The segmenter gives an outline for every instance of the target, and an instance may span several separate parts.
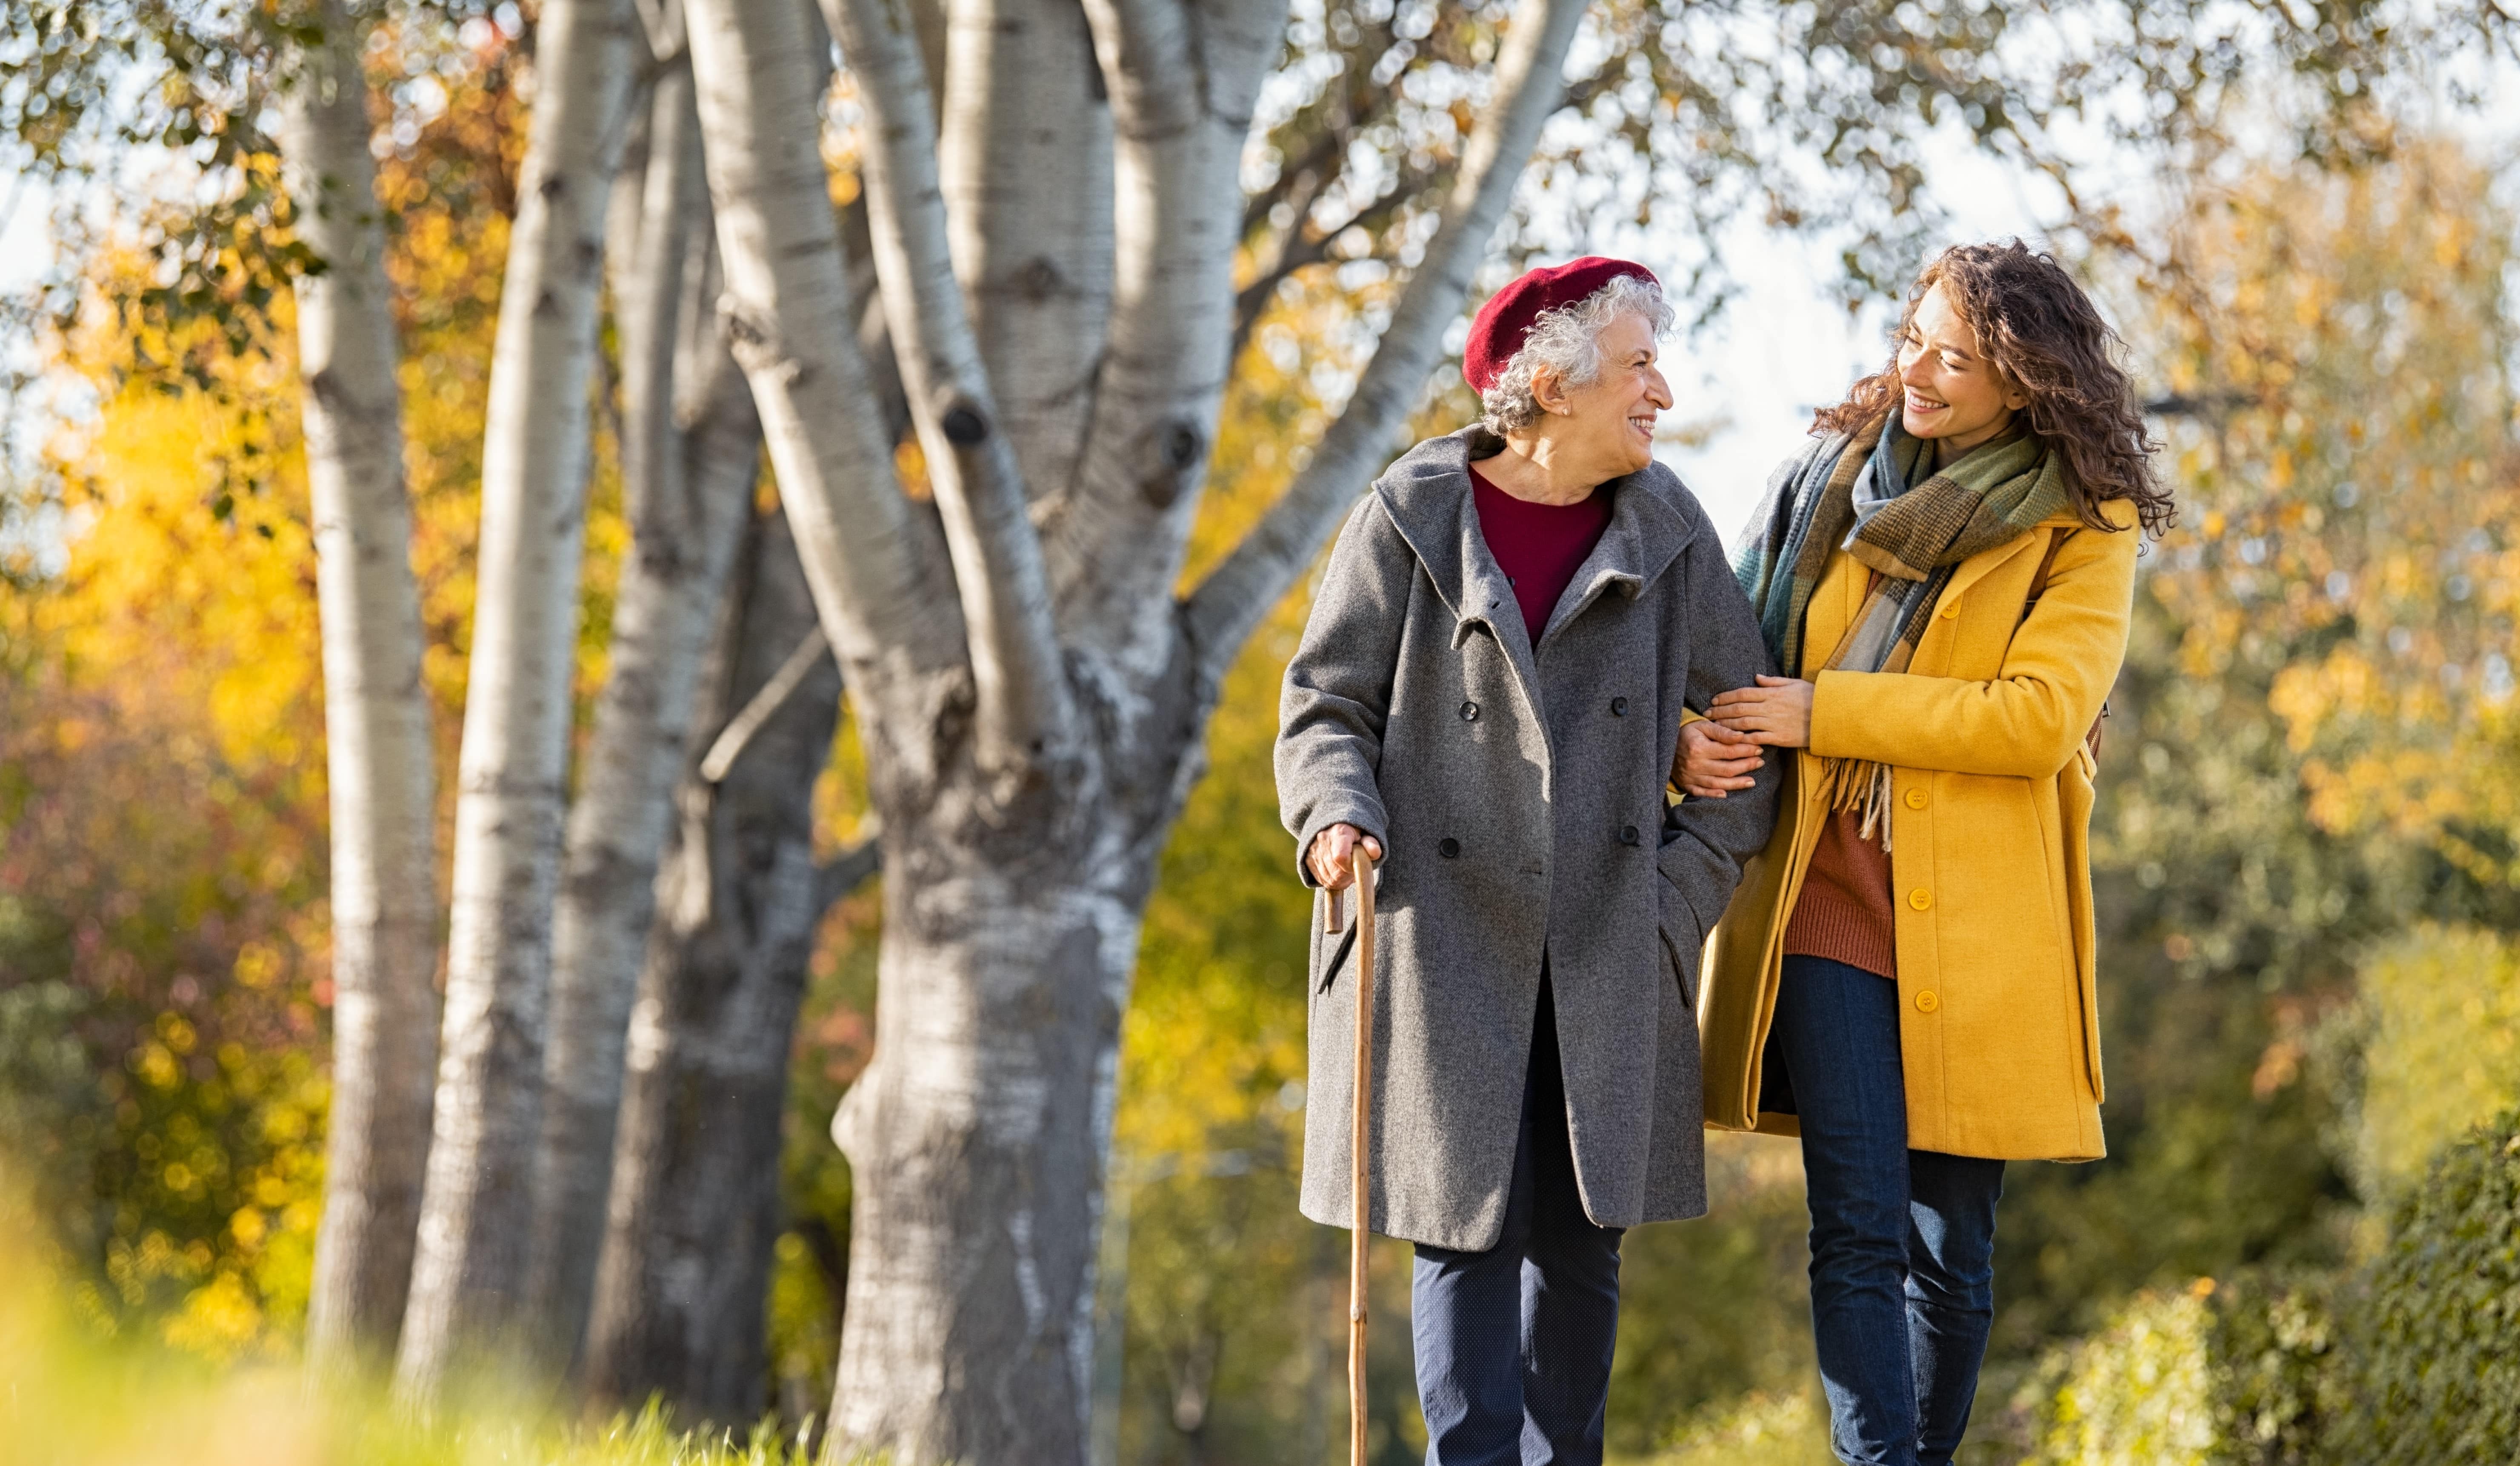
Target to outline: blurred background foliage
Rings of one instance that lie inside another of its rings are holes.
[[[2520,335],[2508,166],[2438,139],[2407,138],[2351,172],[2228,160],[2180,183],[2162,225],[2082,260],[2129,338],[2182,512],[2141,564],[2134,645],[2111,711],[2097,824],[2112,1157],[2092,1167],[2014,1167],[2000,1245],[1998,1332],[1969,1459],[1986,1462],[2491,1460],[2497,1419],[2415,1364],[2511,1354],[2512,1128],[2474,1129],[2520,1099],[2520,728],[2511,662],[2520,591],[2520,481],[2513,390]],[[154,1361],[285,1357],[302,1314],[320,1177],[327,1008],[322,733],[305,491],[295,450],[286,295],[252,341],[146,322],[147,271],[127,259],[91,274],[82,324],[53,343],[59,369],[91,385],[95,410],[45,447],[41,494],[68,527],[56,563],[13,534],[0,583],[0,1130],[11,1179],[37,1207],[60,1317],[0,1319],[0,1338],[113,1335]],[[1106,1459],[1139,1466],[1331,1460],[1340,1444],[1344,1238],[1293,1210],[1303,1096],[1303,921],[1268,767],[1279,675],[1307,604],[1299,588],[1237,664],[1209,735],[1209,766],[1164,857],[1128,1020],[1101,1282],[1096,1431]],[[460,722],[485,373],[519,137],[497,32],[388,34],[374,64],[434,78],[430,105],[397,120],[379,187],[392,213],[416,543],[443,760]],[[1713,1216],[1631,1235],[1611,1444],[1630,1462],[1818,1461],[1826,1455],[1808,1356],[1799,1165],[1790,1144],[1715,1136]],[[870,1045],[878,899],[863,891],[832,913],[797,1032],[770,1354],[781,1413],[793,1424],[827,1405],[845,1272],[849,1177],[825,1126]],[[1333,268],[1272,284],[1227,410],[1191,578],[1284,486],[1392,289],[1387,271]],[[1423,1451],[1409,1376],[1405,1247],[1377,1252],[1374,1459],[1395,1466]],[[580,690],[598,687],[621,525],[608,434],[599,434]],[[816,806],[832,842],[854,836],[865,806],[846,725]],[[2423,1305],[2452,1262],[2498,1336]],[[1442,431],[1472,410],[1455,379],[1418,424]]]

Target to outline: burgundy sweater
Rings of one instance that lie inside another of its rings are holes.
[[[1546,505],[1520,500],[1496,487],[1472,465],[1470,474],[1482,537],[1512,587],[1526,632],[1535,651],[1553,608],[1607,525],[1612,513],[1611,496],[1597,489],[1585,500],[1571,505]]]

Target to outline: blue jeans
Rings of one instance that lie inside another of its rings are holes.
[[[1812,1304],[1819,1364],[1831,1414],[1833,1451],[1852,1466],[1948,1466],[1965,1432],[1992,1320],[1992,1247],[2004,1163],[1910,1149],[1907,1140],[1898,987],[1885,978],[1826,958],[1786,956],[1773,1034],[1801,1128],[1811,1229]]]
[[[1421,1409],[1428,1433],[1427,1466],[1599,1466],[1616,1326],[1621,1229],[1596,1226],[1583,1210],[1574,1171],[1549,984],[1543,979],[1503,1233],[1494,1248],[1476,1253],[1418,1245],[1413,1278],[1413,1329]]]

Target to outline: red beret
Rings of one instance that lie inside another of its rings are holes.
[[[1483,305],[1474,317],[1463,354],[1462,375],[1474,391],[1487,391],[1519,350],[1538,317],[1546,311],[1580,302],[1622,275],[1659,284],[1650,269],[1634,262],[1598,256],[1587,256],[1559,266],[1532,269],[1500,290]]]

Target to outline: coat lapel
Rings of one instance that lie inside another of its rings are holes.
[[[1495,441],[1476,425],[1421,443],[1385,471],[1374,487],[1390,518],[1426,572],[1434,592],[1457,620],[1451,644],[1457,649],[1475,627],[1484,626],[1506,655],[1534,718],[1543,728],[1536,662],[1510,585],[1480,534],[1468,471],[1474,447],[1484,450]]]
[[[1544,648],[1562,629],[1614,587],[1635,599],[1679,556],[1694,536],[1694,522],[1664,498],[1666,493],[1684,492],[1675,474],[1657,463],[1607,486],[1614,495],[1611,518],[1591,554],[1569,581],[1538,642]]]
[[[1695,522],[1671,500],[1687,491],[1669,468],[1657,463],[1605,486],[1613,496],[1612,517],[1537,638],[1524,629],[1511,587],[1480,531],[1468,470],[1472,458],[1489,456],[1497,441],[1477,425],[1421,443],[1388,469],[1374,487],[1395,526],[1425,569],[1436,593],[1457,620],[1452,644],[1457,647],[1475,626],[1484,625],[1504,651],[1537,716],[1540,706],[1536,651],[1614,587],[1636,598],[1672,564],[1693,539]]]
[[[2020,534],[2002,544],[1980,552],[1960,563],[1938,600],[1938,606],[1950,604],[1966,590],[2017,555],[2043,549],[2051,536],[2032,532]],[[2047,528],[2061,523],[2075,523],[2050,517],[2033,528]]]

